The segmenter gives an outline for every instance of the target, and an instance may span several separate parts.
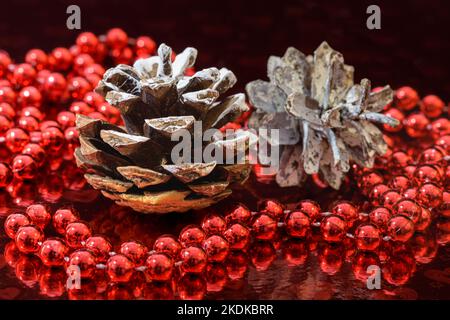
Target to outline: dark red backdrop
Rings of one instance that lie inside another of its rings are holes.
[[[158,43],[164,41],[178,51],[187,46],[196,46],[200,51],[198,66],[225,65],[235,71],[239,79],[239,90],[251,79],[265,77],[266,61],[270,54],[281,55],[290,44],[308,54],[325,39],[336,49],[344,53],[347,62],[355,66],[357,78],[367,77],[378,85],[388,83],[395,87],[407,84],[418,88],[421,94],[436,93],[449,101],[450,97],[450,43],[448,39],[450,15],[450,4],[448,0],[382,1],[280,1],[205,1],[201,0],[189,1],[170,0],[162,1],[143,0],[69,1],[15,0],[2,3],[0,14],[0,48],[7,50],[15,57],[22,59],[27,49],[34,47],[50,49],[58,45],[69,45],[73,42],[78,32],[66,29],[66,6],[76,3],[82,8],[82,29],[101,33],[113,26],[120,26],[134,36],[142,34],[151,35]],[[382,30],[369,31],[366,27],[366,9],[369,4],[379,4],[382,12]]]

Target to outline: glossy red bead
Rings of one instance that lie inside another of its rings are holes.
[[[442,179],[441,173],[439,171],[434,165],[422,165],[417,167],[414,173],[414,180],[417,185],[420,185],[427,182],[435,183],[439,185],[441,183]]]
[[[90,91],[92,87],[90,83],[84,78],[80,77],[72,77],[74,78],[70,79],[67,86],[69,93],[73,99],[82,99],[85,95],[86,93]]]
[[[435,164],[437,165],[443,162],[444,156],[445,156],[443,152],[437,148],[428,148],[426,149],[420,154],[419,159],[419,163],[424,164]]]
[[[31,85],[34,81],[36,77],[36,71],[30,64],[26,63],[21,63],[23,64],[19,64],[14,68],[12,80],[14,84],[18,86],[23,87]]]
[[[24,226],[19,228],[16,234],[15,242],[19,251],[26,254],[34,253],[38,252],[43,241],[44,235],[40,229],[31,225],[27,225],[29,226]]]
[[[0,162],[0,188],[3,188],[10,184],[11,180],[12,182],[13,175],[11,170],[8,165],[5,164]]]
[[[417,193],[417,201],[422,205],[428,208],[436,208],[440,206],[442,204],[443,200],[443,191],[440,187],[433,183],[425,183],[418,188]]]
[[[200,228],[194,225],[192,226],[188,226],[183,229],[180,233],[179,240],[180,244],[184,247],[187,247],[197,245],[201,245],[206,236],[204,231]]]
[[[61,234],[65,233],[67,226],[71,223],[78,221],[79,217],[73,210],[69,209],[58,209],[54,214],[52,218],[53,221],[53,225],[57,232]]]
[[[56,151],[60,150],[63,146],[65,141],[65,138],[63,133],[60,128],[54,127],[48,127],[44,129],[40,129],[42,130],[42,146],[45,148]]]
[[[27,216],[31,219],[32,223],[36,225],[42,229],[46,227],[50,221],[51,220],[51,216],[49,212],[45,206],[41,204],[34,204],[27,207],[26,212]]]
[[[26,180],[30,180],[35,178],[37,174],[37,171],[38,167],[36,161],[31,157],[27,155],[18,155],[16,156],[15,156],[12,162],[12,171],[15,177],[19,179]]]
[[[79,34],[76,40],[76,44],[79,48],[81,53],[90,53],[88,54],[94,53],[96,49],[99,42],[99,41],[96,35],[95,35],[91,32],[84,32],[80,34]]]
[[[394,215],[403,215],[409,218],[415,223],[419,220],[421,213],[421,207],[414,200],[408,199],[402,199],[396,203],[392,208]]]
[[[380,203],[381,196],[382,194],[390,189],[387,185],[383,184],[377,184],[379,185],[375,185],[369,193],[369,196],[368,196],[371,201],[373,205],[378,206]]]
[[[391,209],[394,205],[396,203],[403,198],[401,194],[398,191],[390,189],[383,193],[380,198],[380,204],[389,209]]]
[[[435,95],[428,95],[423,98],[421,103],[420,105],[420,109],[427,117],[434,118],[438,117],[442,114],[445,104],[440,98]]]
[[[122,29],[118,28],[113,28],[108,31],[106,35],[106,42],[108,46],[114,49],[121,49],[128,45],[128,35]]]
[[[218,215],[214,214],[210,214],[205,217],[202,222],[202,228],[204,232],[208,235],[218,234],[222,234],[226,229],[226,223],[225,219]]]
[[[39,49],[30,49],[32,50],[28,51],[25,57],[25,62],[29,64],[35,68],[36,70],[40,70],[44,69],[47,65],[48,61],[47,55],[43,50]]]
[[[133,241],[129,241],[131,242],[126,242],[121,245],[120,249],[120,253],[122,254],[131,260],[135,265],[139,265],[143,263],[146,259],[148,250],[146,246],[143,244],[139,242]]]
[[[15,109],[11,106],[11,104],[5,102],[1,102],[0,105],[0,115],[3,115],[9,118],[9,119],[13,119],[15,117],[16,113]],[[1,91],[1,87],[0,89]]]
[[[20,152],[27,143],[29,142],[30,138],[28,134],[22,129],[18,128],[13,128],[9,130],[8,130],[5,135],[5,141],[6,145],[11,152],[16,153]]]
[[[39,254],[40,259],[41,257],[42,263],[46,266],[50,267],[63,266],[65,263],[65,258],[68,253],[68,248],[62,240],[58,239],[49,239],[44,241],[40,249]]]
[[[248,244],[250,239],[250,233],[249,229],[238,223],[234,223],[236,224],[233,224],[225,231],[223,235],[226,240],[227,240],[229,244],[231,249],[241,250],[245,248]]]
[[[417,91],[410,87],[406,86],[400,88],[395,91],[394,100],[395,106],[403,110],[408,111],[413,109],[418,104],[419,100],[419,96],[417,92]]]
[[[42,101],[42,95],[41,93],[36,87],[32,86],[28,86],[21,89],[17,97],[17,102],[18,106],[23,107],[30,106],[41,107]]]
[[[380,244],[381,240],[381,235],[379,230],[376,225],[370,224],[362,224],[355,230],[355,238],[358,249],[371,251],[377,249]]]
[[[222,237],[218,235],[212,235],[203,241],[202,246],[206,253],[209,261],[213,261],[218,262],[224,261],[228,254],[229,250],[229,245],[227,241]]]
[[[351,225],[358,219],[359,215],[358,209],[351,203],[347,201],[341,201],[334,205],[331,211],[333,213],[336,215],[340,216],[350,225]]]
[[[58,113],[57,117],[57,121],[61,126],[62,129],[66,129],[68,127],[73,127],[76,125],[75,120],[76,122],[76,118],[75,114],[69,111],[62,111]]]
[[[5,221],[4,226],[5,231],[6,235],[12,239],[15,239],[18,230],[22,227],[30,224],[30,219],[26,216],[22,214],[18,213],[9,214]]]
[[[54,49],[53,50],[49,56],[49,61],[53,69],[59,71],[65,71],[71,67],[73,60],[73,56],[67,48],[59,47]]]
[[[4,51],[1,51],[0,54],[0,77],[2,77],[6,74],[8,73],[8,68],[12,61],[8,53]]]
[[[392,177],[392,178],[389,182],[388,186],[392,189],[401,192],[403,192],[412,186],[412,182],[411,179],[404,175],[399,175]]]
[[[258,207],[258,211],[268,214],[275,218],[279,218],[283,216],[284,214],[284,209],[283,205],[279,202],[274,200],[266,200],[261,203],[260,203]]]
[[[372,210],[369,214],[369,218],[370,222],[377,226],[381,229],[386,229],[387,225],[388,222],[392,215],[390,210],[384,207],[377,207]]]
[[[395,119],[399,121],[398,125],[394,127],[387,124],[383,124],[383,129],[388,132],[398,132],[402,130],[403,126],[403,122],[405,118],[405,116],[403,112],[396,108],[391,108],[384,112],[384,115]]]
[[[173,271],[173,261],[168,255],[161,253],[154,253],[149,255],[144,266],[148,267],[146,271],[152,281],[167,281],[171,279]]]
[[[109,258],[109,254],[112,250],[112,244],[105,238],[101,236],[91,236],[86,240],[85,244],[85,248],[92,252],[93,253],[95,257],[97,262],[105,262]]]
[[[301,211],[295,211],[288,214],[287,215],[284,222],[285,224],[285,229],[287,233],[290,237],[299,238],[303,238],[307,236],[310,230],[311,218],[305,212]]]
[[[320,226],[322,236],[325,241],[332,242],[338,242],[343,240],[346,234],[347,226],[346,222],[341,216],[335,215],[330,215],[322,219]]]
[[[228,214],[225,217],[227,223],[229,224],[234,222],[246,224],[251,218],[252,214],[250,210],[244,205],[243,204],[239,204]]]
[[[416,113],[418,114],[412,114],[410,115],[405,119],[404,124],[405,130],[408,135],[413,138],[419,138],[424,137],[427,133],[430,122],[426,116],[420,113]]]
[[[439,118],[431,123],[431,133],[434,139],[439,139],[439,137],[450,134],[450,120],[446,118]]]
[[[128,282],[131,278],[134,272],[134,264],[130,259],[120,253],[109,258],[106,265],[108,269],[106,269],[111,281],[116,282]]]
[[[149,57],[150,56],[155,53],[156,49],[156,44],[154,40],[149,37],[145,36],[141,36],[136,39],[135,49],[136,51],[136,55],[141,58]]]
[[[23,116],[19,118],[17,122],[19,128],[24,129],[24,130],[29,132],[36,131],[39,129],[39,125],[38,120],[33,117],[29,116]]]
[[[320,218],[321,209],[320,205],[316,202],[312,200],[307,199],[299,202],[300,203],[296,206],[296,210],[301,211],[307,215],[312,220],[310,221],[314,221]]]
[[[207,256],[204,250],[200,248],[191,246],[186,248],[182,249],[180,254],[181,264],[181,271],[188,273],[198,273],[202,272],[205,268],[207,263]]]
[[[277,221],[270,215],[262,213],[256,216],[252,222],[251,227],[253,234],[256,239],[265,240],[269,240],[273,239],[277,232]]]
[[[95,257],[91,251],[83,249],[74,252],[70,255],[68,265],[71,266],[75,266],[79,268],[81,278],[93,278],[96,268],[96,262]]]
[[[160,253],[164,253],[174,258],[178,256],[178,255],[181,250],[181,244],[172,236],[160,236],[155,242],[153,248],[153,250]]]
[[[409,240],[413,236],[414,232],[414,224],[410,218],[400,215],[396,215],[389,220],[388,225],[387,231],[392,240],[401,242],[405,242]]]
[[[76,249],[80,248],[84,246],[86,241],[91,235],[91,231],[90,229],[85,223],[81,222],[72,222],[67,225],[65,233],[66,241],[69,246]]]
[[[51,101],[57,102],[63,98],[67,87],[67,82],[63,75],[59,73],[55,72],[49,74],[47,78],[45,78],[43,85],[43,90],[45,94],[46,97]]]
[[[89,106],[86,102],[80,101],[73,101],[69,108],[71,112],[77,114],[81,114],[86,115],[94,111],[94,109]]]
[[[16,94],[14,90],[10,87],[0,87],[0,102],[3,103],[7,103],[11,105],[15,105],[16,99]]]
[[[39,168],[43,163],[44,163],[46,154],[44,150],[39,144],[33,143],[29,143],[22,149],[22,154],[27,155],[33,158]]]

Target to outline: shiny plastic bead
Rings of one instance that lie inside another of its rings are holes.
[[[296,210],[300,211],[304,213],[309,217],[311,221],[314,221],[320,218],[321,209],[319,204],[316,202],[312,200],[307,199],[299,202],[300,203],[296,206]]]
[[[418,104],[419,100],[419,96],[417,92],[417,91],[410,87],[406,86],[405,86],[396,90],[394,96],[394,100],[395,106],[396,106],[401,109],[407,111],[411,110]]]
[[[250,239],[250,233],[249,229],[238,223],[236,223],[232,225],[224,232],[223,237],[227,240],[229,244],[231,249],[240,250],[244,249],[248,244]]]
[[[404,125],[406,132],[410,137],[415,138],[419,138],[424,137],[427,133],[430,122],[426,116],[420,113],[416,114],[412,114],[407,117],[404,122]]]
[[[91,89],[91,85],[85,78],[79,77],[75,77],[71,79],[70,79],[67,86],[69,93],[73,99],[82,99],[86,93],[90,91]]]
[[[16,114],[15,110],[11,105],[11,104],[5,102],[1,102],[0,105],[0,115],[3,115],[9,118],[9,119],[13,119],[14,118]]]
[[[443,200],[443,191],[440,187],[435,184],[431,183],[425,183],[418,188],[417,193],[417,201],[421,204],[426,207],[436,208],[440,206],[442,204]]]
[[[67,225],[65,234],[67,243],[71,248],[76,248],[74,249],[80,248],[84,246],[86,241],[91,235],[91,231],[90,229],[85,223],[81,222],[72,222]]]
[[[442,162],[444,158],[444,156],[443,152],[436,148],[427,148],[420,154],[419,159],[419,163],[424,164],[438,164]]]
[[[63,146],[65,141],[65,138],[63,132],[57,127],[55,127],[51,126],[53,127],[48,127],[44,129],[40,129],[42,130],[42,144],[44,148],[50,149],[56,151],[60,150]]]
[[[180,233],[179,240],[180,244],[184,247],[187,247],[197,245],[201,245],[206,236],[204,231],[198,227],[194,225],[192,226],[188,226],[183,229]]]
[[[347,225],[345,221],[341,216],[335,215],[330,215],[322,219],[320,227],[322,236],[325,241],[334,242],[338,242],[344,239],[346,233]]]
[[[85,244],[85,248],[91,251],[95,256],[97,262],[104,262],[109,258],[109,254],[112,250],[112,246],[110,242],[108,240],[101,236],[92,236],[87,239]]]
[[[50,267],[61,266],[65,265],[65,258],[68,252],[68,248],[62,240],[58,239],[49,239],[44,241],[40,249],[39,254],[43,264]]]
[[[54,70],[63,71],[67,70],[71,65],[73,61],[73,59],[72,55],[68,49],[63,47],[54,48],[49,57],[49,61],[51,65]]]
[[[375,225],[371,224],[362,224],[356,229],[355,234],[355,238],[358,249],[371,251],[377,249],[380,244],[381,238],[380,231]]]
[[[19,118],[17,122],[19,127],[29,132],[32,131],[37,131],[39,127],[39,123],[38,122],[35,118],[23,116]]]
[[[369,218],[370,222],[377,226],[381,229],[386,229],[387,225],[388,222],[392,215],[390,210],[384,207],[378,207],[374,209],[369,213]]]
[[[450,120],[446,118],[439,118],[431,123],[431,133],[434,139],[439,139],[439,137],[450,134]]]
[[[19,93],[17,98],[17,102],[18,106],[23,107],[30,106],[41,107],[42,100],[42,96],[41,93],[36,87],[32,86],[29,86],[22,88]]]
[[[30,180],[35,178],[37,174],[37,171],[38,167],[35,160],[31,157],[27,155],[19,155],[15,156],[12,162],[12,171],[15,177],[22,180]]]
[[[4,51],[1,51],[0,54],[0,77],[4,77],[7,72],[8,74],[8,67],[11,65],[12,61],[8,53]]]
[[[388,186],[394,190],[401,192],[403,192],[407,189],[411,187],[412,183],[410,179],[406,176],[402,175],[397,175],[392,178],[389,183]]]
[[[404,152],[402,151],[395,151],[391,156],[389,160],[389,166],[394,169],[402,169],[410,164],[411,164],[412,160],[410,156]]]
[[[173,269],[173,261],[168,255],[161,253],[154,253],[149,255],[147,259],[145,264],[147,268],[146,271],[152,281],[165,281],[170,280],[172,275]]]
[[[23,63],[18,65],[14,68],[13,75],[12,79],[13,83],[21,87],[23,87],[31,85],[34,81],[36,77],[36,71],[30,64],[26,63]]]
[[[359,184],[360,188],[362,188],[363,193],[367,195],[373,188],[376,185],[384,182],[383,178],[379,173],[375,172],[368,172],[361,177]]]
[[[26,254],[35,253],[40,249],[40,246],[44,236],[41,230],[34,226],[31,225],[27,226],[20,227],[16,234],[15,242],[19,251]]]
[[[109,47],[116,49],[121,49],[128,45],[128,37],[126,33],[122,29],[118,28],[113,28],[108,31],[106,35],[106,42]]]
[[[384,115],[395,119],[399,121],[399,126],[398,124],[395,128],[387,124],[383,124],[383,129],[388,132],[398,132],[402,130],[403,126],[403,122],[405,118],[405,116],[403,112],[396,108],[390,108],[390,109],[384,112]]]
[[[413,187],[415,188],[410,188],[404,191],[403,194],[404,198],[413,199],[411,200],[416,200],[417,194],[417,188]]]
[[[246,224],[251,218],[252,215],[250,210],[244,205],[240,204],[233,209],[230,213],[225,216],[225,219],[228,225],[229,224],[234,222]]]
[[[0,114],[0,136],[3,137],[6,132],[13,127],[14,123],[6,116]]]
[[[7,103],[11,105],[14,105],[16,101],[16,94],[14,90],[10,87],[0,87],[0,102],[3,103]]]
[[[417,167],[414,173],[414,178],[416,185],[420,185],[427,182],[435,183],[439,185],[441,182],[442,178],[441,174],[437,168],[435,166],[431,165],[422,165]]]
[[[67,229],[68,224],[75,222],[79,219],[79,216],[73,210],[69,209],[58,209],[54,214],[52,218],[53,222],[53,225],[57,232],[61,234],[65,233],[66,227]]]
[[[181,271],[188,273],[198,273],[202,272],[205,268],[207,263],[207,256],[204,250],[197,247],[192,247],[192,246],[183,249],[180,254],[181,264]]]
[[[413,236],[414,232],[414,224],[410,218],[400,215],[396,215],[389,220],[388,225],[387,231],[392,240],[401,242],[405,242],[409,240]]]
[[[372,204],[376,206],[380,204],[380,198],[382,194],[390,189],[387,185],[383,184],[378,184],[373,187],[369,194],[369,199],[371,200]]]
[[[42,229],[43,229],[47,226],[51,219],[51,216],[47,209],[44,205],[40,204],[34,204],[29,206],[26,210],[26,213],[31,220],[33,224],[34,224]]]
[[[251,226],[251,228],[253,232],[255,238],[261,240],[268,240],[273,239],[276,234],[277,230],[277,223],[272,216],[265,214],[260,214],[255,217],[255,218]]]
[[[33,143],[29,143],[22,149],[22,154],[27,155],[33,158],[36,163],[38,167],[42,166],[45,160],[46,154],[44,150],[39,144]]]
[[[99,41],[96,35],[95,35],[91,32],[84,32],[80,34],[79,34],[76,40],[76,44],[79,48],[81,53],[90,53],[88,54],[94,53],[96,49],[99,42]]]
[[[178,255],[181,250],[181,245],[174,237],[170,236],[160,236],[155,242],[153,248],[153,250],[160,253],[164,253],[174,258],[178,256]]]
[[[311,219],[309,217],[305,212],[301,211],[295,211],[288,214],[285,219],[285,229],[289,236],[296,238],[303,238],[307,236],[310,230]]]
[[[213,261],[218,262],[224,261],[228,254],[229,250],[229,245],[227,241],[222,237],[217,235],[213,235],[204,240],[202,246],[206,253],[209,261]]]
[[[7,186],[12,181],[13,175],[11,169],[5,164],[0,162],[0,188],[3,188]]]
[[[440,98],[434,95],[428,95],[423,98],[421,103],[420,105],[420,109],[426,116],[431,118],[435,118],[440,116],[444,108],[445,104]]]
[[[120,249],[120,253],[130,259],[135,265],[139,265],[143,263],[146,259],[148,250],[146,246],[139,242],[133,241],[129,241],[131,242],[126,242],[121,245]]]
[[[266,200],[261,203],[260,203],[258,207],[258,211],[266,213],[269,215],[273,216],[275,218],[280,218],[284,213],[284,208],[282,204],[277,201],[273,200]]]
[[[341,216],[349,225],[350,226],[357,220],[359,216],[358,209],[351,203],[347,201],[341,201],[334,205],[331,211],[333,213],[336,215]]]
[[[46,98],[52,101],[56,102],[62,99],[66,91],[67,86],[67,82],[63,75],[59,73],[55,72],[49,74],[47,78],[44,79],[43,88]]]
[[[409,218],[415,223],[419,220],[421,213],[421,207],[413,200],[407,199],[403,199],[399,201],[393,206],[393,211],[394,215],[401,215],[405,216]]]
[[[17,128],[13,128],[9,130],[8,130],[5,135],[5,139],[6,145],[11,152],[16,153],[20,152],[23,148],[29,141],[30,140],[29,136],[23,129]]]
[[[71,266],[77,266],[79,269],[81,278],[92,278],[95,272],[96,268],[96,262],[95,257],[92,252],[87,250],[83,249],[82,250],[78,250],[74,252],[70,255],[68,265]]]
[[[67,111],[62,111],[58,113],[57,117],[57,121],[61,126],[62,129],[66,129],[68,127],[73,127],[77,124],[75,124],[76,117],[74,113]]]
[[[136,51],[136,55],[141,58],[145,58],[150,56],[155,53],[156,49],[156,44],[154,40],[149,37],[145,36],[141,36],[136,39],[135,49]]]
[[[391,209],[394,205],[396,203],[400,200],[402,199],[402,195],[397,191],[391,189],[385,192],[384,192],[380,198],[380,204],[389,209]]]
[[[120,253],[109,258],[107,262],[107,272],[112,282],[128,282],[131,278],[133,274],[134,270],[134,264],[130,259]]]
[[[32,49],[27,52],[27,53],[25,57],[25,62],[29,64],[37,70],[41,70],[45,68],[47,65],[48,60],[47,55],[45,52],[39,49]]]
[[[202,222],[202,228],[204,232],[208,235],[218,234],[222,234],[226,229],[226,223],[224,219],[221,216],[213,214],[210,214],[205,217]]]
[[[6,235],[12,239],[15,239],[18,230],[22,227],[30,224],[30,221],[28,217],[22,214],[16,213],[15,213],[8,215],[8,216],[5,221],[4,226],[5,231]]]

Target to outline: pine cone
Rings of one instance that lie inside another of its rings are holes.
[[[353,161],[361,166],[369,168],[373,166],[376,155],[382,155],[388,150],[380,129],[371,122],[397,126],[399,121],[379,113],[392,99],[393,93],[388,85],[377,92],[371,92],[370,80],[362,79],[360,84],[354,84],[353,79],[354,67],[345,64],[342,54],[332,49],[325,41],[315,51],[313,56],[306,56],[295,48],[289,47],[283,57],[271,56],[268,61],[268,72],[269,82],[258,80],[248,83],[246,87],[250,102],[256,109],[249,121],[250,128],[280,129],[280,137],[278,141],[266,136],[268,142],[282,146],[280,165],[276,180],[279,185],[283,187],[302,185],[307,175],[318,173],[332,188],[339,189],[346,172],[350,170],[350,162]]]
[[[184,212],[190,209],[204,208],[228,196],[231,192],[231,184],[245,181],[249,172],[248,164],[222,165],[215,162],[194,162],[174,163],[171,159],[172,148],[178,143],[171,141],[171,135],[185,128],[193,133],[195,121],[201,120],[203,132],[210,128],[219,128],[233,120],[248,109],[244,94],[236,94],[220,100],[220,96],[236,83],[236,76],[227,69],[208,68],[189,76],[184,75],[186,69],[192,67],[196,59],[197,49],[187,48],[171,62],[172,49],[162,43],[158,50],[158,56],[137,60],[133,67],[126,65],[119,65],[106,71],[96,91],[104,96],[109,103],[118,108],[125,123],[125,127],[116,126],[107,122],[78,115],[77,126],[80,136],[80,147],[75,151],[76,163],[87,171],[85,177],[92,186],[121,205],[129,206],[138,211],[148,213]],[[211,140],[200,146],[202,152],[209,143],[221,148],[233,149],[237,144],[232,143],[246,136],[237,134],[227,140]]]

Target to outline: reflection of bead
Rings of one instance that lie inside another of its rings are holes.
[[[426,229],[430,226],[432,218],[430,210],[427,209],[423,207],[421,207],[421,213],[420,217],[418,221],[415,225],[415,230],[420,231],[422,231]]]
[[[8,185],[11,181],[13,177],[13,175],[11,169],[5,164],[0,162],[0,188],[2,188]]]

